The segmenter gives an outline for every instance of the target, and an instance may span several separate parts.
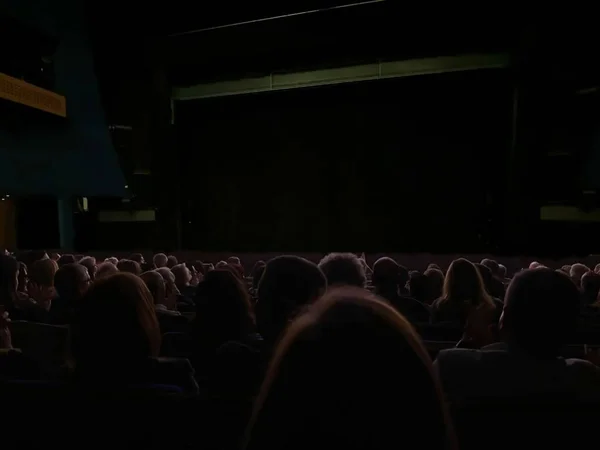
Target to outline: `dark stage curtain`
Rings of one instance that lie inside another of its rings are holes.
[[[200,249],[306,251],[365,247],[373,250],[432,251],[479,249],[484,241],[490,195],[499,203],[505,182],[506,157],[511,125],[511,93],[507,74],[499,71],[437,75],[183,102],[176,105],[176,125],[185,197],[184,220],[184,247]]]

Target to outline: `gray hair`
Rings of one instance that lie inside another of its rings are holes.
[[[328,285],[348,285],[362,287],[366,286],[366,276],[364,263],[353,253],[330,253],[321,260],[318,265],[327,278]]]

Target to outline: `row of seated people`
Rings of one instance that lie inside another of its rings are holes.
[[[589,360],[560,358],[565,344],[571,343],[583,310],[581,285],[594,275],[588,269],[577,282],[577,276],[539,267],[516,274],[505,294],[506,276],[494,271],[500,265],[490,260],[477,265],[463,259],[455,260],[445,273],[433,266],[422,274],[408,272],[389,257],[377,260],[372,268],[353,254],[330,254],[317,265],[295,256],[281,256],[255,267],[247,283],[236,259],[195,274],[184,264],[179,284],[175,275],[177,265],[162,265],[163,255],[154,258],[155,268],[146,272],[125,270],[107,261],[90,270],[81,262],[56,263],[46,256],[27,264],[28,280],[22,280],[22,266],[11,256],[3,256],[0,267],[4,312],[0,335],[4,349],[0,364],[0,404],[23,407],[31,399],[37,409],[62,402],[69,409],[57,421],[74,420],[82,428],[90,427],[83,413],[89,405],[111,406],[111,423],[133,413],[126,407],[115,413],[115,401],[133,398],[138,419],[160,420],[160,428],[169,423],[181,431],[192,423],[203,428],[203,437],[135,430],[126,434],[138,444],[164,446],[159,434],[172,446],[203,445],[212,448],[299,448],[314,444],[356,448],[383,448],[401,430],[405,438],[434,448],[479,447],[483,423],[473,426],[478,414],[469,414],[471,402],[486,399],[488,405],[513,395],[519,411],[528,411],[522,400],[535,397],[534,410],[541,414],[560,402],[562,411],[576,412],[594,407],[600,390],[600,372],[594,352],[583,355]],[[454,333],[446,346],[426,346],[434,330]],[[177,311],[179,305],[193,305],[194,313],[186,316]],[[18,435],[19,439],[39,439],[39,435]],[[537,435],[538,429],[531,425],[528,436]],[[26,320],[8,321],[12,314]],[[43,421],[57,425],[47,415]],[[235,404],[233,411],[222,406]]]

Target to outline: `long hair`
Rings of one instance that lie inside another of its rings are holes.
[[[461,307],[477,307],[484,304],[494,306],[493,300],[487,292],[483,280],[479,271],[474,264],[465,259],[461,258],[452,262],[445,276],[443,288],[443,294],[439,301],[440,306],[446,303]]]
[[[424,448],[455,448],[455,441],[449,416],[444,403],[440,383],[429,356],[418,336],[407,320],[378,297],[362,289],[346,287],[332,290],[292,323],[275,351],[255,405],[246,434],[245,449],[275,448],[298,449],[316,445],[325,447],[368,449],[388,448],[400,436],[408,442],[420,442]]]
[[[242,339],[255,330],[255,322],[249,296],[243,284],[236,275],[225,269],[217,269],[206,274],[203,280],[197,287],[195,299],[197,313],[195,321],[196,338],[202,340],[204,345],[217,346],[227,341]]]
[[[161,335],[154,309],[152,295],[142,280],[133,274],[121,272],[96,281],[82,298],[75,322],[72,327],[71,348],[77,366],[100,368],[104,365],[111,365],[110,361],[115,360],[125,363],[132,363],[150,357],[158,356],[161,342]]]

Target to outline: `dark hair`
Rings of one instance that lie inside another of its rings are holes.
[[[510,284],[506,294],[501,329],[508,333],[510,341],[531,355],[541,357],[556,357],[559,353],[560,349],[567,341],[575,330],[580,309],[579,290],[573,281],[565,275],[554,270],[543,268],[526,270],[516,275]]]
[[[78,263],[70,263],[72,264],[67,264],[59,268],[54,277],[54,285],[58,295],[66,300],[71,300],[78,296],[79,283],[80,283],[82,277],[83,271],[88,269]]]
[[[290,450],[308,448],[317,441],[322,448],[351,448],[388,449],[399,433],[410,442],[421,442],[424,448],[454,448],[455,441],[439,381],[430,358],[419,337],[408,321],[385,302],[364,289],[345,287],[331,290],[291,324],[276,349],[257,399],[247,433],[247,449],[284,448]],[[402,421],[390,410],[395,408],[403,408]]]
[[[338,285],[348,285],[362,287],[366,286],[366,277],[365,268],[357,256],[352,253],[330,253],[321,260],[318,265],[325,275],[329,286]]]
[[[216,346],[231,340],[241,340],[255,330],[255,322],[248,293],[241,280],[230,271],[223,269],[217,269],[206,274],[202,282],[197,286],[195,298],[196,310],[195,328],[197,333],[205,340]]]
[[[268,262],[259,284],[258,291],[258,301],[256,307],[256,314],[257,324],[260,333],[265,339],[274,341],[286,326],[288,321],[303,307],[316,299],[327,287],[326,277],[320,269],[313,263],[297,256],[283,255],[272,259]]]
[[[117,264],[117,268],[118,268],[120,272],[126,272],[131,273],[136,275],[140,275],[142,272],[141,267],[139,263],[135,261],[126,259],[121,259]]]
[[[60,267],[61,267],[68,264],[72,264],[76,262],[76,259],[74,255],[70,254],[65,254],[61,256],[60,257],[57,262],[59,266]]]
[[[387,257],[382,257],[375,262],[373,266],[372,282],[376,287],[381,286],[398,286],[403,288],[409,280],[409,274],[407,269],[399,264],[391,258]]]
[[[142,280],[133,274],[121,272],[96,281],[82,298],[75,322],[72,327],[71,349],[77,366],[84,365],[88,368],[92,365],[102,370],[101,366],[110,365],[113,360],[128,364],[148,357],[158,356],[161,342],[160,330],[154,309],[152,295]]]

